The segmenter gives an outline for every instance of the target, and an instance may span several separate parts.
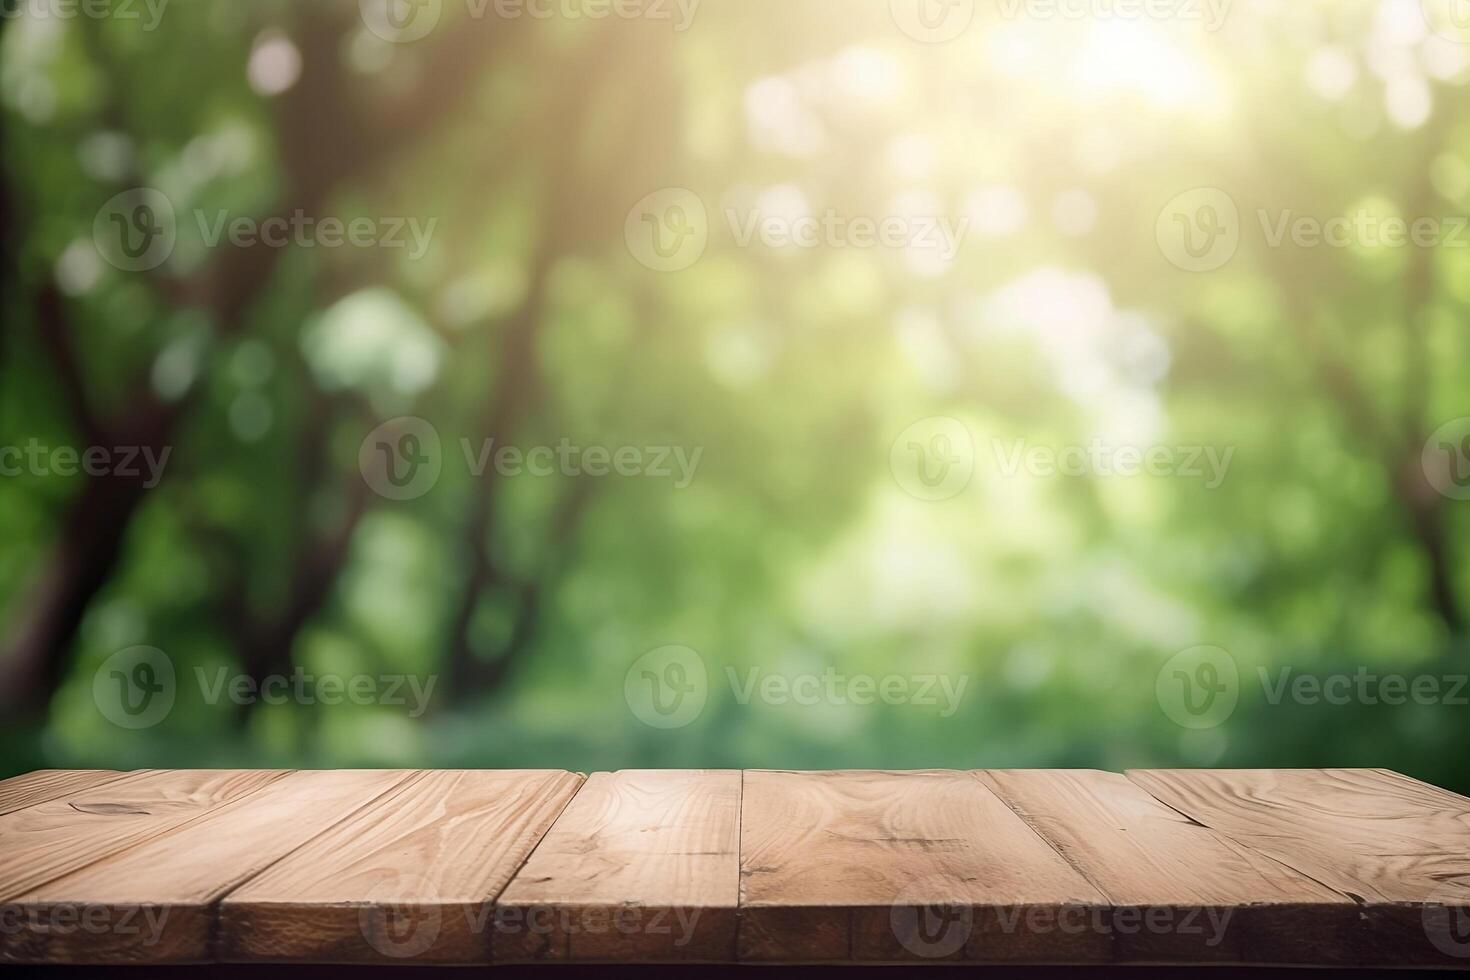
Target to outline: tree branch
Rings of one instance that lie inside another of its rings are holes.
[[[140,483],[118,489],[116,482],[87,476],[65,519],[62,534],[39,573],[2,657],[5,686],[0,692],[0,704],[45,709],[65,673],[74,636],[82,615],[117,565],[127,529],[144,497]],[[348,107],[361,104],[341,74],[339,51],[348,22],[334,18],[324,6],[311,5],[302,32],[303,77],[281,101],[282,156],[292,197],[280,214],[318,211],[335,185],[380,167],[394,132],[382,130],[382,118],[370,110],[350,114]],[[201,278],[165,291],[208,309],[224,336],[240,331],[256,298],[268,286],[281,249],[227,247]],[[493,31],[475,31],[452,35],[457,58],[427,71],[417,97],[402,100],[403,112],[413,111],[414,135],[422,135],[461,103],[472,86],[454,88],[451,83],[465,64],[470,39],[483,57],[505,42],[513,26],[506,22]],[[140,408],[105,428],[137,445],[162,449],[197,399],[197,389],[175,403],[164,406],[147,397]],[[136,391],[148,391],[145,377],[137,382]]]

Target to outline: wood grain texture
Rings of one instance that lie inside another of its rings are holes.
[[[502,895],[496,912],[495,955],[498,960],[730,961],[734,956],[739,884],[740,773],[736,771],[625,771],[591,776]]]
[[[1470,800],[1383,770],[1131,771],[1128,777],[1167,804],[1196,821],[1353,898],[1362,906],[1360,925],[1354,934],[1353,955],[1360,963],[1466,966],[1470,959],[1470,935],[1459,932],[1470,918]]]
[[[1023,770],[974,773],[1107,898],[1114,907],[1112,925],[1116,958],[1125,963],[1247,962],[1273,964],[1340,963],[1359,910],[1352,900],[1268,857],[1194,823],[1119,774],[1089,770]]]
[[[404,771],[343,771],[289,773],[252,794],[223,804],[200,819],[48,883],[16,898],[11,905],[30,923],[57,923],[77,918],[81,909],[92,920],[86,929],[29,929],[0,936],[0,950],[7,961],[34,963],[106,963],[111,964],[201,962],[209,960],[215,903],[218,898],[412,775]]]
[[[425,771],[41,773],[0,784],[3,799],[31,802],[0,816],[0,964],[175,964],[207,961],[474,965],[497,961],[837,963],[916,962],[1470,967],[1470,799],[1384,769],[1289,771],[1082,771],[854,772],[690,771],[610,773]]]
[[[749,771],[745,774],[741,858],[741,959],[756,961],[868,961],[964,959],[992,962],[1102,963],[1111,959],[1110,937],[1092,924],[1107,909],[1104,897],[999,799],[968,772],[844,772],[810,773]]]
[[[178,828],[234,800],[248,796],[285,775],[283,771],[180,770],[176,771],[144,771],[54,800],[0,816],[0,902],[9,903],[51,881]]]
[[[582,777],[564,771],[438,771],[417,773],[223,899],[219,906],[220,958],[230,962],[275,961],[350,963],[487,963],[490,955],[491,904],[576,791]]]
[[[122,778],[126,773],[109,770],[42,770],[0,781],[0,816],[40,803],[59,798]]]

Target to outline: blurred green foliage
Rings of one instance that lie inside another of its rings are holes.
[[[448,0],[433,32],[408,44],[376,37],[353,2],[174,0],[152,31],[119,17],[56,19],[9,0],[0,40],[6,254],[0,298],[0,445],[170,447],[165,479],[141,492],[124,478],[30,472],[0,478],[0,648],[10,695],[0,767],[287,766],[663,767],[1386,766],[1466,790],[1470,705],[1270,703],[1257,670],[1450,676],[1470,672],[1467,505],[1436,492],[1420,462],[1426,439],[1470,408],[1470,248],[1272,246],[1267,227],[1281,216],[1461,216],[1470,205],[1470,48],[1433,30],[1414,1],[1238,3],[1214,33],[1197,23],[1011,18],[986,2],[964,35],[936,45],[903,34],[886,2],[705,0],[687,31],[652,18],[500,17]],[[740,246],[725,211],[967,218],[964,244],[951,262],[919,249]],[[208,705],[194,672],[436,676],[430,709],[418,718],[399,705]],[[310,216],[434,221],[424,257],[393,249],[211,246],[195,212],[261,218],[300,209]],[[460,447],[497,444],[671,447],[703,452],[694,478],[473,475]],[[772,674],[937,675],[967,683],[957,712],[916,704],[739,704],[728,678]],[[1226,477],[1007,474],[1001,448],[1088,446],[1095,438],[1115,446],[1207,447],[1232,454]],[[178,212],[178,245],[157,270],[125,273],[98,254],[93,220],[115,194],[141,185],[161,190]],[[140,643],[164,650],[179,672],[178,701],[162,724],[134,732],[98,710],[92,681],[107,657]],[[1161,707],[1155,683],[1170,656],[1201,644],[1224,648],[1239,666],[1239,706],[1218,728],[1183,729]],[[640,198],[686,187],[708,206],[709,248],[690,268],[662,273],[639,263],[624,226]],[[647,726],[624,696],[631,664],[671,643],[696,650],[709,671],[707,706],[683,729]],[[440,438],[442,476],[416,500],[385,500],[358,464],[369,432],[403,415],[426,419]],[[1240,249],[1223,268],[1191,273],[1172,263],[1159,221],[1178,194],[1217,187],[1239,208]],[[954,418],[972,436],[974,477],[940,502],[909,494],[891,450],[912,424]]]

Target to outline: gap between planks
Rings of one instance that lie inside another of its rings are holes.
[[[1265,850],[1212,825],[1218,822],[1172,794],[1157,791],[1157,774],[1149,771],[1133,771],[1124,776],[1085,770],[1060,772],[1065,774],[1090,773],[1118,780],[1146,795],[1152,802],[1202,834],[1239,845],[1244,851],[1325,888],[1331,887],[1312,874],[1311,861],[1304,862],[1289,853],[1284,856],[1268,846]],[[199,825],[249,807],[250,802],[297,773],[285,772],[233,799],[216,804],[174,825],[145,836],[133,838],[118,851],[107,853],[61,875],[65,879],[91,865],[111,862],[150,848],[178,833],[188,833]],[[1109,898],[1109,910],[1118,909],[1095,870],[1080,863],[1078,857],[1041,830],[1021,811],[1011,794],[999,791],[990,781],[1005,775],[1005,771],[980,770],[966,773],[980,783],[976,788],[999,804],[1081,879]],[[730,959],[740,959],[748,922],[744,884],[747,789],[750,775],[765,772],[739,770],[735,806],[734,855],[737,872],[737,894],[734,915],[734,954]],[[1463,809],[1470,800],[1386,770],[1363,770],[1353,777],[1387,794],[1390,786],[1427,803]],[[515,884],[554,834],[591,781],[577,774],[577,785],[562,801],[551,820],[511,870],[504,884],[485,903],[492,906]],[[314,835],[270,860],[221,892],[207,905],[211,930],[208,952],[216,955],[221,905],[225,900],[309,846],[319,835]],[[400,771],[400,778],[331,823],[322,835],[353,821],[383,798],[429,779],[433,771]],[[136,785],[159,773],[145,772],[120,775],[58,799],[83,797],[115,785]],[[861,960],[851,908],[846,910],[845,954],[849,962]],[[1292,774],[1265,772],[1248,773],[1258,778],[1281,779]],[[1191,778],[1209,780],[1211,771],[1202,771]],[[794,774],[817,780],[822,773]],[[1340,771],[1309,771],[1325,777]],[[954,777],[966,775],[965,771],[955,771]],[[887,776],[921,775],[892,773]],[[1340,887],[1332,892],[1342,896]],[[1049,771],[1030,771],[1042,775]],[[1227,778],[1217,773],[1215,779]]]

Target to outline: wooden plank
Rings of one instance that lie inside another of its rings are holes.
[[[1370,773],[1390,784],[1397,784],[1405,792],[1422,797],[1426,796],[1436,798],[1445,805],[1453,808],[1470,806],[1470,797],[1450,791],[1407,775],[1386,769],[1357,770],[1361,773]]]
[[[997,797],[968,772],[842,772],[810,773],[747,771],[742,816],[740,958],[753,961],[869,961],[963,959],[991,962],[1097,963],[1111,959],[1110,936],[1091,924],[1107,917],[1106,899]]]
[[[284,776],[284,771],[181,770],[177,771],[145,771],[0,817],[0,902],[12,902],[23,895],[76,870],[177,829],[231,801],[245,797]]]
[[[734,956],[739,880],[740,773],[736,771],[627,771],[592,775],[500,898],[496,915],[495,954],[496,960],[730,961]]]
[[[1358,906],[1345,896],[1269,858],[1188,820],[1118,773],[1096,771],[1027,770],[1023,771],[982,771],[974,774],[1105,895],[1114,907],[1112,931],[1117,959],[1131,963],[1247,962],[1265,964],[1316,964],[1349,962],[1343,954],[1358,917]]]
[[[37,804],[66,796],[122,778],[125,773],[109,770],[42,770],[0,781],[0,816]]]
[[[254,793],[222,805],[200,819],[21,895],[6,907],[22,917],[23,928],[0,936],[3,958],[12,962],[117,964],[199,962],[209,959],[215,900],[411,776],[404,771],[291,772]]]
[[[1361,926],[1355,933],[1354,955],[1365,964],[1465,966],[1470,955],[1470,937],[1457,931],[1470,917],[1470,800],[1382,770],[1132,771],[1129,777],[1156,797],[1196,821],[1329,886],[1362,904]]]
[[[220,901],[218,957],[227,962],[278,961],[353,963],[486,963],[490,955],[491,903],[574,794],[582,777],[561,771],[438,771],[418,773]]]

